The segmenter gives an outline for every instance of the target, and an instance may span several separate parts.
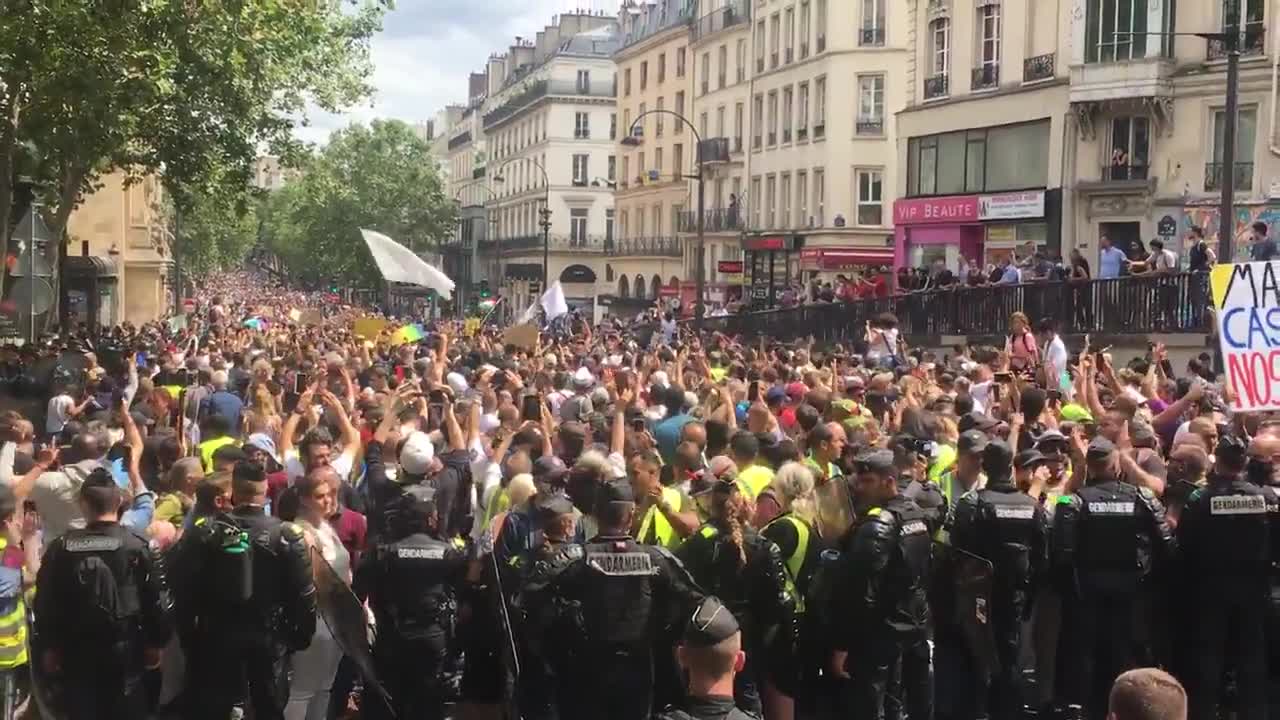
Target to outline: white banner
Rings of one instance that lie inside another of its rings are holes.
[[[980,220],[999,220],[1043,217],[1045,213],[1045,195],[1043,191],[1031,191],[979,196],[979,207],[978,214]]]
[[[456,284],[438,269],[428,264],[408,249],[381,233],[362,229],[361,233],[380,272],[387,281],[404,283],[428,288],[434,290],[444,299],[451,299]]]

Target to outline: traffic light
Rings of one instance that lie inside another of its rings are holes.
[[[486,299],[491,296],[491,292],[489,286],[488,280],[481,280],[479,287],[479,297],[482,299]]]

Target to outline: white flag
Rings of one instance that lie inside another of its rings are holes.
[[[551,322],[556,318],[569,312],[569,310],[560,281],[556,281],[542,296],[540,303],[546,314],[546,321]]]
[[[540,306],[538,302],[533,302],[520,316],[518,322],[514,323],[517,325],[527,324],[531,323],[534,319]]]
[[[443,299],[450,299],[456,284],[437,268],[431,266],[408,249],[381,233],[362,229],[361,233],[380,272],[386,280],[425,287],[435,290]]]

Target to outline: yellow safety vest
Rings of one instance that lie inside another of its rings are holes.
[[[232,444],[237,444],[233,437],[225,436],[201,442],[197,447],[198,453],[201,460],[204,472],[209,473],[213,472],[212,460],[215,452],[221,447]]]
[[[795,528],[797,535],[797,545],[792,555],[785,559],[785,588],[787,592],[793,599],[796,613],[802,615],[805,611],[805,600],[803,594],[798,591],[798,578],[803,569],[810,540],[810,527],[803,521],[789,513],[778,517],[765,526],[764,530],[767,534],[768,527],[783,521],[789,522]]]
[[[510,506],[510,497],[507,489],[500,487],[493,493],[485,510],[484,523],[487,527],[498,514],[509,510]]]
[[[774,479],[774,471],[765,465],[752,465],[738,473],[738,482],[750,500],[755,500]]]
[[[673,526],[669,522],[656,505],[650,507],[646,512],[642,520],[637,536],[637,541],[644,543],[651,527],[654,532],[656,544],[669,550],[673,550],[681,544],[681,539],[677,536]],[[664,487],[662,491],[663,498],[668,505],[674,508],[680,508],[681,498],[679,491],[673,488]]]
[[[28,663],[26,615],[26,606],[21,592],[12,599],[12,607],[6,612],[0,613],[0,671],[15,669]],[[7,540],[0,536],[0,554],[7,548]]]
[[[953,468],[956,462],[958,455],[957,449],[954,446],[943,444],[938,445],[938,455],[928,469],[927,474],[929,480],[935,483],[939,483],[943,474]]]
[[[170,395],[173,400],[178,400],[182,391],[184,388],[178,385],[166,385],[161,387]]]

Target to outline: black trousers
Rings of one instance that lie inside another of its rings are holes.
[[[246,637],[235,634],[215,638],[209,637],[196,642],[193,647],[184,648],[187,663],[184,717],[194,720],[227,720],[234,706],[241,705],[254,720],[283,720],[283,711],[288,698],[288,680],[285,668],[286,652],[266,636],[265,630],[262,637]]]
[[[141,660],[119,652],[119,648],[94,652],[88,647],[81,652],[63,656],[62,696],[67,720],[127,720],[147,717],[148,701]]]
[[[444,720],[446,692],[444,676],[449,649],[449,636],[443,628],[437,627],[421,634],[405,638],[393,637],[391,632],[380,633],[373,651],[379,680],[390,695],[394,706],[394,715],[388,711],[387,703],[371,688],[367,686],[362,701],[362,717],[372,720],[389,720],[393,717],[423,720]]]
[[[930,675],[930,650],[924,631],[907,635],[877,639],[850,653],[847,669],[852,678],[848,684],[848,717],[864,720],[897,720],[903,717],[904,711],[909,718],[931,718],[933,710],[933,687]]]
[[[1084,591],[1074,604],[1065,603],[1062,633],[1064,643],[1059,647],[1064,656],[1057,665],[1061,670],[1058,686],[1062,705],[1081,705],[1084,709],[1086,718],[1105,718],[1107,711],[1107,700],[1111,685],[1120,673],[1137,666],[1139,654],[1137,650],[1142,642],[1135,631],[1134,615],[1139,599],[1138,593]]]
[[[648,648],[637,648],[595,653],[570,672],[557,677],[557,703],[559,720],[649,720],[652,710],[653,660]]]
[[[1193,662],[1183,673],[1189,684],[1189,719],[1195,720],[1216,718],[1222,698],[1224,672],[1228,667],[1234,669],[1237,689],[1236,715],[1243,720],[1267,718],[1267,644],[1266,625],[1267,597],[1265,588],[1235,588],[1216,585],[1212,598],[1204,598],[1196,605],[1201,609],[1190,628],[1195,636]]]

